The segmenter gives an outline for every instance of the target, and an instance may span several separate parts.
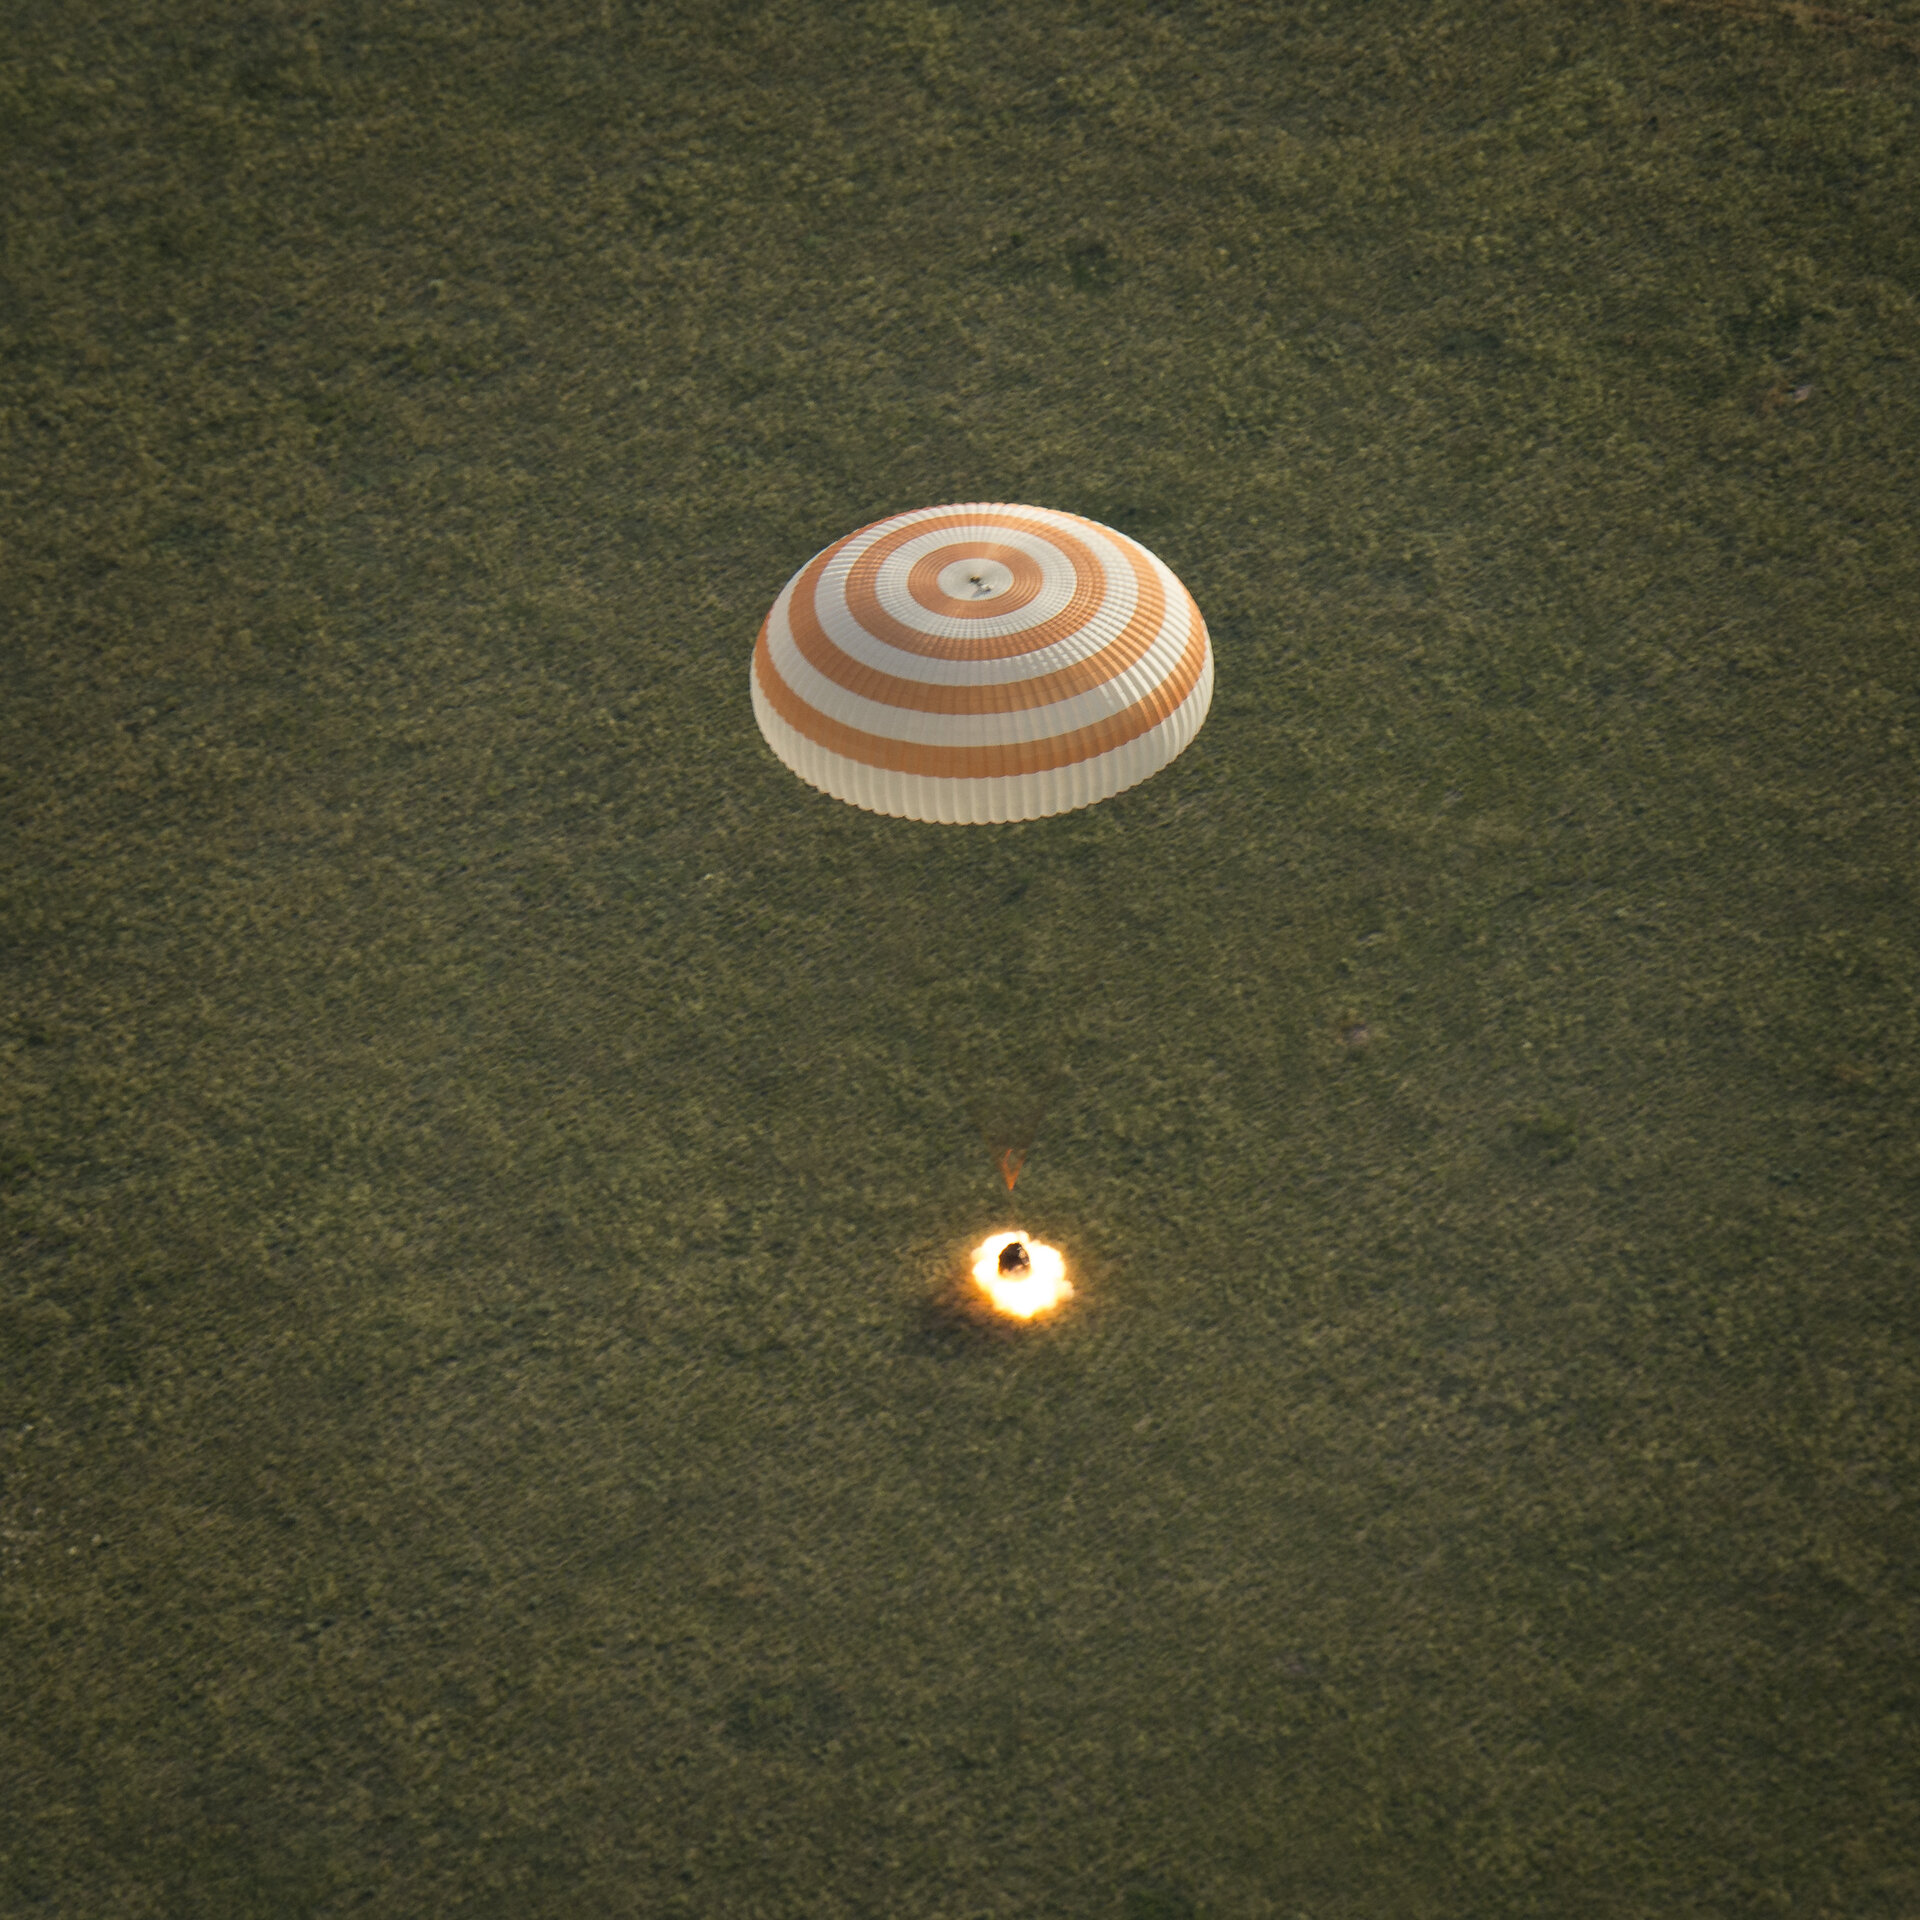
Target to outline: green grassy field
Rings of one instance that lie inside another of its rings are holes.
[[[602,5],[16,3],[0,50],[5,756],[0,1198],[0,1913],[23,1916],[1090,1916],[1123,1920],[1920,1915],[1916,974],[1920,696],[1920,16],[1600,3]],[[803,787],[761,745],[746,698],[751,639],[777,589],[820,546],[891,510],[962,499],[1030,501],[1107,520],[1162,555],[1209,618],[1220,678],[1208,727],[1163,775],[1094,810],[1012,829],[943,829],[872,818]],[[1013,1334],[955,1310],[963,1250],[1015,1220],[1067,1249],[1080,1292],[1061,1319]],[[1071,1063],[1011,1207],[968,1109],[1027,1099]]]

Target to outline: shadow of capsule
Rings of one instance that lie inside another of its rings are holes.
[[[850,1726],[852,1715],[838,1691],[812,1675],[789,1679],[768,1677],[754,1683],[728,1703],[723,1727],[728,1742],[737,1748],[753,1752],[817,1755]]]
[[[1122,1890],[1121,1920],[1200,1920],[1201,1911],[1192,1894],[1183,1887],[1165,1880],[1136,1881]]]
[[[1509,1149],[1522,1157],[1548,1165],[1560,1164],[1572,1156],[1580,1145],[1580,1135],[1576,1122],[1564,1115],[1543,1111],[1508,1119],[1505,1125],[1505,1142]]]
[[[1012,1320],[996,1311],[968,1276],[956,1275],[920,1297],[912,1309],[901,1343],[903,1351],[919,1357],[948,1360],[1003,1350],[1033,1335],[1033,1324]]]
[[[1117,265],[1104,241],[1094,239],[1068,248],[1065,255],[1072,284],[1081,291],[1104,291],[1110,289],[1117,281]]]

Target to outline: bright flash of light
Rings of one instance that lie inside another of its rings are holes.
[[[972,1263],[973,1279],[999,1312],[1025,1321],[1047,1312],[1072,1295],[1073,1290],[1066,1278],[1063,1254],[1017,1230],[993,1233],[976,1248]],[[1016,1242],[1024,1245],[1030,1263],[1025,1271],[1002,1272],[999,1265],[1002,1250]]]

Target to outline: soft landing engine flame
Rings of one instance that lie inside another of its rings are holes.
[[[1044,1314],[1071,1296],[1073,1290],[1066,1278],[1064,1257],[1057,1249],[1034,1240],[1020,1230],[997,1232],[978,1245],[971,1264],[974,1281],[1001,1314],[1024,1320]]]

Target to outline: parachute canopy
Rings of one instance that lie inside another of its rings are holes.
[[[1147,778],[1171,761],[1198,732],[1210,705],[1214,667],[1206,625],[1180,581],[1153,554],[1121,533],[1073,514],[1020,505],[968,503],[903,512],[855,531],[816,555],[783,589],[762,626],[753,658],[752,699],[760,730],[779,759],[811,786],[873,812],[926,821],[984,824],[1032,819],[1092,804]]]

